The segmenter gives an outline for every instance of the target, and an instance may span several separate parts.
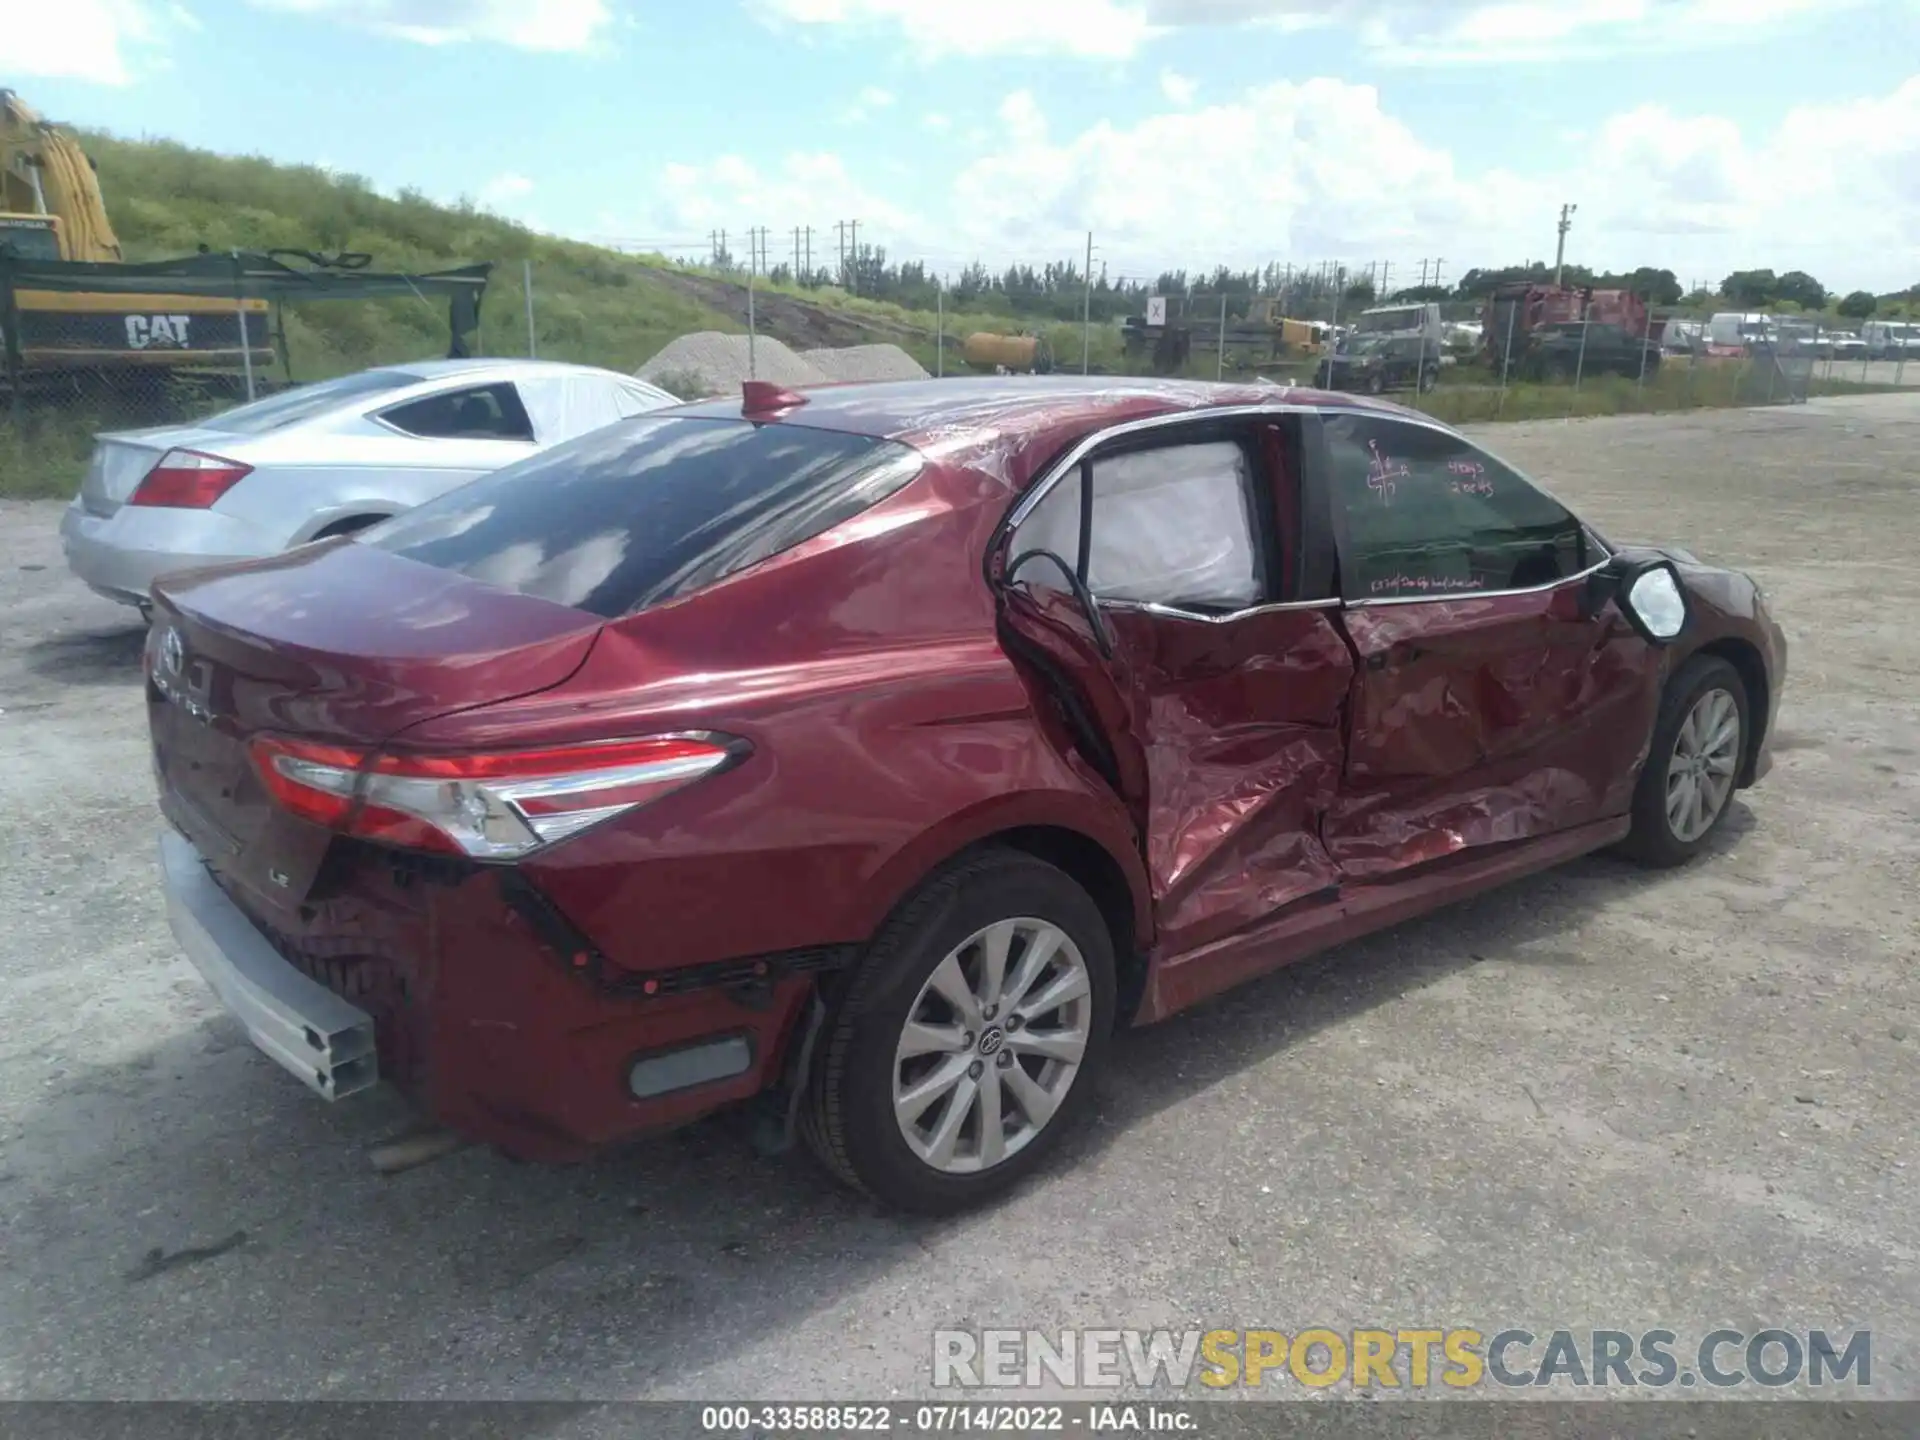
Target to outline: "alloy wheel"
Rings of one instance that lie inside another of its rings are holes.
[[[1052,1119],[1077,1077],[1089,1040],[1094,1012],[1091,983],[1085,958],[1062,928],[1037,918],[1004,919],[981,929],[950,951],[933,970],[910,1008],[897,1045],[893,1069],[893,1108],[900,1130],[914,1154],[931,1168],[952,1175],[992,1169],[1030,1144]]]
[[[1684,844],[1696,841],[1712,827],[1727,803],[1734,786],[1742,738],[1739,708],[1735,698],[1724,689],[1712,688],[1699,695],[1677,733],[1667,775],[1666,816],[1672,835]]]

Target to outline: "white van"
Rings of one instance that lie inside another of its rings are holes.
[[[1708,323],[1706,338],[1708,344],[1715,346],[1750,348],[1758,344],[1771,343],[1777,339],[1775,323],[1772,316],[1757,312],[1721,312],[1713,315]]]
[[[1871,358],[1899,359],[1920,356],[1920,323],[1903,321],[1868,321],[1862,326],[1861,337]]]

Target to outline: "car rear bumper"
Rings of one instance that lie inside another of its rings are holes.
[[[260,1049],[322,1097],[333,1101],[373,1085],[378,1077],[374,1023],[370,1015],[307,977],[287,961],[211,877],[194,845],[169,829],[160,836],[161,869],[170,926],[186,954]]]
[[[61,521],[61,539],[70,570],[102,596],[127,604],[146,604],[155,579],[174,572],[255,558],[276,548],[244,523],[214,511],[123,505],[110,516],[95,515],[77,500],[70,504]]]
[[[788,1041],[812,990],[811,975],[777,976],[732,992],[717,987],[656,997],[600,990],[536,937],[540,927],[506,901],[499,869],[481,869],[463,879],[394,881],[392,860],[345,865],[310,929],[279,931],[226,892],[189,838],[168,829],[160,840],[168,916],[181,946],[259,1047],[323,1098],[336,1099],[385,1079],[442,1126],[530,1161],[573,1161],[606,1146],[690,1121],[778,1082]]]

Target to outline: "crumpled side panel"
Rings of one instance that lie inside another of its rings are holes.
[[[1159,944],[1168,954],[1206,943],[1335,883],[1336,871],[1319,838],[1321,817],[1336,796],[1341,766],[1340,720],[1352,672],[1350,655],[1326,610],[1268,611],[1217,624],[1117,609],[1107,612],[1145,712],[1138,728],[1147,738],[1146,858],[1157,901]]]
[[[1521,757],[1495,772],[1486,772],[1465,786],[1440,781],[1422,793],[1380,791],[1344,796],[1329,814],[1326,839],[1344,878],[1370,880],[1445,857],[1465,849],[1526,839],[1586,822],[1597,814],[1599,795],[1588,776]]]
[[[1582,616],[1577,586],[1537,594],[1349,610],[1344,622],[1362,661],[1353,684],[1353,720],[1345,791],[1327,815],[1326,843],[1347,879],[1371,879],[1469,848],[1526,839],[1625,812],[1657,704],[1660,658],[1615,615]]]

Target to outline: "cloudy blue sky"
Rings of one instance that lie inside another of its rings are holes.
[[[1431,262],[1452,278],[1465,266],[1551,257],[1559,204],[1578,203],[1569,257],[1601,267],[1662,264],[1693,281],[1742,267],[1807,268],[1837,289],[1920,283],[1920,0],[717,0],[53,0],[0,24],[0,77],[44,113],[77,123],[359,172],[381,186],[468,197],[546,230],[695,254],[713,228],[769,227],[776,259],[791,252],[793,226],[813,225],[818,258],[837,220],[860,219],[860,237],[951,272],[975,256],[995,265],[1075,255],[1090,228],[1110,274],[1261,261],[1392,263],[1394,284]]]

